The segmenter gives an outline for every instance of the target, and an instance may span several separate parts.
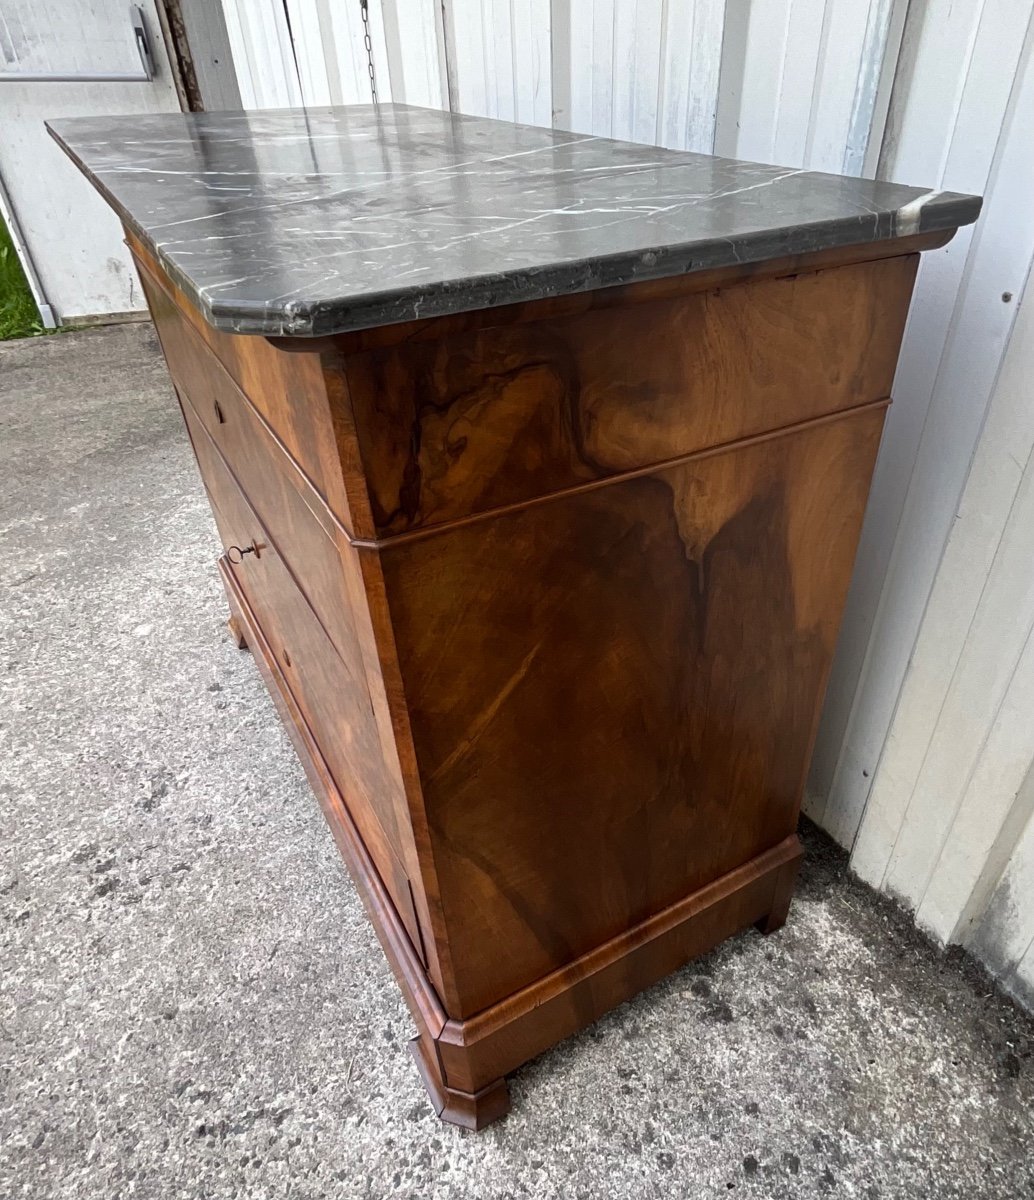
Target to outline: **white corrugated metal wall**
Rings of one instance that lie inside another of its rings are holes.
[[[857,174],[863,169],[874,112],[877,151],[906,3],[899,0],[614,0],[370,0],[369,19],[378,98],[425,105],[680,148],[719,152]],[[345,4],[322,0],[222,0],[245,107],[369,102],[371,98],[359,0]]]
[[[925,267],[896,386],[916,400],[898,443],[886,447],[900,464],[880,478],[879,501],[888,520],[878,539],[887,555],[876,560],[881,586],[869,632],[862,623],[854,631],[864,649],[861,685],[855,691],[823,819],[841,838],[858,830],[852,862],[861,875],[914,908],[920,924],[943,940],[968,943],[1013,992],[1034,1008],[1034,801],[1031,764],[1034,759],[1034,470],[1034,396],[1029,385],[1034,369],[1033,302],[1028,283],[1034,249],[1034,28],[1029,0],[931,4],[902,71],[902,102],[884,149],[889,171],[913,170],[941,186],[986,193],[980,225],[961,234]],[[856,768],[878,764],[870,791]]]
[[[967,940],[1018,992],[1034,984],[1034,826],[1028,819],[1034,804],[1034,654],[1029,637],[1034,611],[1029,553],[1032,402],[1023,385],[1031,369],[1030,308],[1020,306],[1034,248],[1031,0],[483,0],[369,0],[370,30],[378,97],[658,144],[986,195],[982,222],[924,259],[808,789],[807,810],[853,853],[858,871],[917,910],[921,923],[944,940]],[[223,0],[245,107],[370,101],[371,95],[359,0]]]

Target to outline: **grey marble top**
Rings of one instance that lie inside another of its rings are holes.
[[[312,336],[528,300],[851,244],[952,228],[975,221],[982,203],[977,197],[762,165],[394,104],[291,110],[64,119],[49,124],[50,132],[217,328],[241,333]]]

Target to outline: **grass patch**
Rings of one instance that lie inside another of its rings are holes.
[[[45,332],[39,313],[27,283],[5,223],[0,218],[0,340],[40,335]]]

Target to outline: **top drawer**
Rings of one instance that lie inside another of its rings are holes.
[[[661,462],[888,397],[919,257],[912,255],[745,283],[722,289],[593,310],[561,319],[499,326],[428,341],[415,341],[353,355],[345,367],[376,529],[382,536],[439,523]]]
[[[154,309],[172,378],[184,401],[207,432],[233,477],[284,555],[285,563],[330,640],[356,678],[365,679],[362,651],[349,581],[349,559],[345,556],[347,535],[312,484],[252,408],[247,399],[178,311],[157,301]]]
[[[208,390],[208,381],[218,379],[247,398],[250,405],[275,432],[278,441],[324,503],[350,529],[354,524],[338,441],[338,429],[341,419],[339,399],[328,395],[318,353],[286,353],[273,347],[263,337],[229,335],[211,328],[188,303],[173,281],[129,238],[169,370],[191,396],[199,401]]]

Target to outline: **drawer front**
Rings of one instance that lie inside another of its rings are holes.
[[[556,320],[494,328],[362,353],[348,360],[346,368],[376,528],[382,535],[432,525],[654,464],[888,397],[919,256],[912,255],[787,277],[760,280],[713,291],[595,311]]]
[[[129,233],[128,238],[169,368],[178,381],[199,400],[206,394],[202,382],[214,373],[223,375],[248,396],[255,408],[276,431],[286,450],[300,466],[315,489],[347,526],[352,524],[331,402],[327,396],[319,358],[316,354],[283,353],[260,337],[230,335],[211,328]]]
[[[384,762],[368,690],[345,664],[294,581],[268,531],[237,486],[189,403],[182,407],[224,546],[250,551],[230,567],[280,665],[282,673],[343,796],[356,825],[417,946],[421,945],[408,880],[402,863],[403,853],[394,807],[404,801],[395,792],[401,789]]]
[[[164,317],[163,342],[173,341],[180,351],[168,365],[178,392],[216,445],[227,466],[277,546],[281,548],[297,582],[351,674],[358,680],[365,680],[362,656],[348,588],[342,571],[341,552],[347,545],[347,537],[313,488],[249,405],[247,400],[189,326],[174,310]]]

